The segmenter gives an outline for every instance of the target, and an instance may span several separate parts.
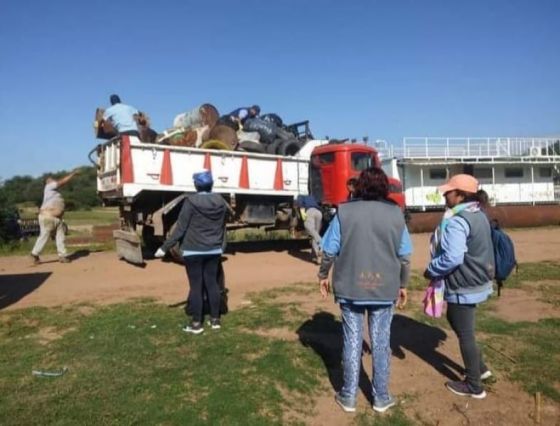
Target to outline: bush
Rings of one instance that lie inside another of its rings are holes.
[[[4,243],[12,240],[19,239],[21,234],[19,225],[18,221],[19,217],[18,209],[13,206],[5,206],[0,207],[0,243]]]

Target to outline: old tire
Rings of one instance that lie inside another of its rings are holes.
[[[300,142],[294,139],[290,139],[292,140],[286,140],[281,143],[277,150],[278,155],[288,156],[292,156],[296,154],[301,149],[301,145]]]
[[[250,141],[241,141],[239,145],[240,148],[247,152],[260,153],[264,153],[266,148],[265,146],[259,143]]]
[[[232,150],[231,146],[225,142],[224,142],[220,140],[212,139],[203,143],[200,147],[202,149],[224,150]]]
[[[209,135],[209,140],[219,140],[223,142],[228,145],[230,150],[235,149],[239,141],[236,131],[230,127],[223,125],[217,124],[210,130]]]
[[[278,152],[280,145],[285,141],[282,139],[276,139],[274,142],[266,146],[266,152],[270,154],[274,154],[274,155],[278,154]]]

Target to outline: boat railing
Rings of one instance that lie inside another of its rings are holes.
[[[477,137],[404,137],[401,147],[390,148],[392,156],[404,158],[430,158],[435,159],[458,158],[503,158],[526,157],[560,157],[560,138]]]

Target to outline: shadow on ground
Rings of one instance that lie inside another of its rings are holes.
[[[451,380],[460,380],[459,374],[463,373],[463,368],[437,350],[441,342],[447,339],[447,334],[439,328],[424,324],[405,316],[398,314],[394,316],[391,328],[391,348],[393,355],[402,360],[407,356],[405,350],[413,353],[429,365]],[[302,324],[297,331],[301,344],[307,347],[311,347],[321,358],[328,373],[330,381],[334,391],[338,391],[342,386],[343,377],[342,364],[342,324],[333,314],[326,312],[317,312],[313,317]],[[362,366],[360,373],[359,387],[370,403],[372,403],[371,386],[370,379]],[[372,353],[369,346],[364,340],[362,353]]]
[[[70,261],[74,261],[83,257],[86,257],[90,255],[92,251],[87,249],[82,249],[84,250],[78,250],[68,255],[68,258]]]
[[[17,302],[41,286],[48,278],[51,274],[51,272],[37,272],[39,273],[6,275],[0,275],[0,310],[5,308]]]
[[[300,251],[303,249],[308,249],[310,246],[308,239],[293,239],[291,240],[288,239],[284,240],[268,240],[248,241],[228,242],[225,252],[227,254],[233,254],[237,252],[246,253],[265,252],[272,251],[276,252],[287,251]]]

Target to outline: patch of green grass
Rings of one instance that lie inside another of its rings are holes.
[[[411,273],[409,282],[408,283],[408,290],[415,291],[421,291],[425,290],[428,285],[429,282],[423,277],[423,271],[415,270],[414,269]]]
[[[533,394],[538,391],[556,401],[560,401],[560,393],[555,386],[560,376],[560,319],[544,319],[537,322],[509,322],[493,316],[488,312],[492,309],[491,303],[490,306],[480,308],[477,317],[477,330],[487,335],[482,341],[485,355],[489,360],[493,368],[505,373],[512,379],[518,382],[528,393]]]
[[[519,264],[518,271],[512,273],[504,283],[504,289],[511,288],[518,288],[522,286],[523,282],[534,282],[546,280],[554,280],[560,278],[560,263],[554,262],[539,262],[537,263],[523,263]]]
[[[227,231],[227,241],[230,242],[253,241],[278,240],[286,240],[291,239],[289,230],[279,230],[267,231],[261,228],[250,228],[246,229],[242,229],[234,230]]]
[[[85,310],[80,307],[45,309],[30,309],[0,314],[0,420],[0,424],[133,424],[286,424],[285,412],[294,413],[302,417],[308,416],[314,397],[320,390],[325,366],[315,352],[297,342],[270,338],[250,332],[257,327],[278,327],[284,324],[300,324],[308,318],[298,309],[285,312],[271,299],[262,298],[256,308],[249,307],[229,313],[224,319],[224,326],[218,333],[208,329],[200,336],[185,335],[180,328],[185,320],[181,311],[145,301]],[[54,378],[31,376],[32,369],[58,370],[65,366],[69,368],[65,376]]]
[[[69,226],[86,225],[98,225],[100,226],[118,223],[119,219],[119,213],[117,208],[110,207],[106,208],[97,208],[89,210],[66,211],[64,215],[64,219]]]
[[[538,300],[547,303],[552,304],[555,308],[560,308],[560,281],[555,282],[557,283],[542,284],[538,286],[538,290],[540,291],[541,295]]]
[[[371,410],[357,414],[353,423],[359,426],[412,426],[414,424],[405,414],[399,406],[398,406],[385,413],[379,414],[375,413]]]
[[[491,298],[488,303],[481,304],[477,311],[477,330],[481,335],[481,343],[492,369],[496,369],[517,382],[531,395],[538,391],[556,401],[560,401],[560,392],[558,388],[558,377],[560,377],[560,319],[544,319],[537,322],[516,322],[506,321],[492,314],[497,298]],[[505,284],[504,293],[510,287],[526,287],[532,290],[539,289],[544,300],[556,307],[560,306],[560,285],[556,284],[560,275],[560,264],[552,262],[520,264],[519,274],[513,274]],[[434,319],[424,315],[421,305],[412,305],[407,307],[407,314],[424,324],[445,329],[451,329],[445,318]],[[541,281],[553,281],[549,283],[539,284],[537,288],[533,284]]]

